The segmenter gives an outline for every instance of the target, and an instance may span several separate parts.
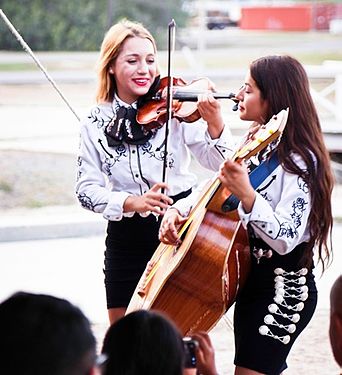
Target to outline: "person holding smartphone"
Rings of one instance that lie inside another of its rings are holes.
[[[150,310],[138,310],[124,316],[112,325],[107,331],[102,346],[101,353],[107,358],[102,365],[102,375],[123,375],[127,374],[134,375],[146,374],[153,375],[217,375],[214,349],[208,334],[203,332],[196,333],[190,338],[183,338],[180,332],[173,322],[165,315],[159,312]]]

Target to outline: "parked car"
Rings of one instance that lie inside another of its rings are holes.
[[[231,18],[228,10],[217,10],[213,9],[215,10],[208,10],[206,11],[205,20],[206,27],[210,30],[217,29],[223,29],[230,26],[237,26],[237,21]]]

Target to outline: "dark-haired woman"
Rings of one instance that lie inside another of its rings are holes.
[[[324,144],[320,123],[310,92],[308,77],[302,65],[295,59],[289,56],[267,56],[253,62],[238,93],[240,118],[257,124],[267,123],[273,115],[289,107],[288,120],[282,137],[245,163],[225,161],[220,168],[219,178],[223,185],[240,200],[238,211],[242,224],[248,231],[251,255],[251,271],[244,287],[237,298],[234,312],[235,354],[236,375],[280,375],[287,367],[286,360],[293,344],[313,316],[317,301],[317,291],[313,271],[314,265],[313,257],[316,250],[318,260],[325,266],[332,252],[330,238],[333,222],[331,206],[331,195],[333,187],[333,179],[328,152]],[[178,242],[176,227],[189,212],[191,199],[184,198],[167,211],[162,221],[160,239],[168,244]],[[255,190],[250,182],[249,173],[262,162],[275,156],[278,161],[273,172]]]

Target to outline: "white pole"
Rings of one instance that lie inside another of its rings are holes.
[[[199,8],[199,20],[200,24],[199,25],[199,29],[197,45],[198,54],[200,58],[202,64],[200,65],[204,66],[203,61],[205,55],[206,43],[206,17],[205,4],[205,0],[201,0],[198,4]]]
[[[336,111],[336,120],[342,122],[342,74],[338,74],[336,75],[335,84],[335,93]]]

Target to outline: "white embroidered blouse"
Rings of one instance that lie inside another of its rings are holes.
[[[106,127],[114,116],[115,98],[113,103],[100,104],[93,108],[87,117],[81,121],[81,132],[78,162],[78,172],[76,186],[77,197],[84,208],[103,214],[105,219],[116,221],[121,220],[123,216],[133,216],[134,212],[123,212],[123,204],[129,195],[142,195],[156,183],[162,181],[165,129],[164,127],[154,131],[152,136],[144,145],[132,145],[124,142],[117,146],[109,147],[105,132]],[[173,118],[169,127],[167,168],[166,177],[169,190],[165,193],[171,197],[196,186],[197,176],[189,170],[192,153],[202,166],[211,170],[218,171],[220,164],[232,154],[234,145],[233,139],[230,129],[226,126],[218,139],[212,140],[207,130],[207,124],[202,120],[192,123],[179,122]],[[120,105],[128,105],[121,102]]]
[[[311,209],[311,204],[310,193],[307,186],[302,179],[296,175],[286,172],[280,164],[263,182],[256,190],[256,199],[253,207],[251,213],[246,213],[240,203],[238,207],[238,214],[245,229],[249,223],[251,225],[257,238],[262,238],[269,246],[280,254],[284,255],[290,252],[299,244],[308,240],[309,236],[308,219]],[[184,216],[188,215],[197,198],[200,188],[188,197],[180,200],[173,205]],[[294,161],[304,170],[306,169],[305,162],[297,155],[293,155]]]

